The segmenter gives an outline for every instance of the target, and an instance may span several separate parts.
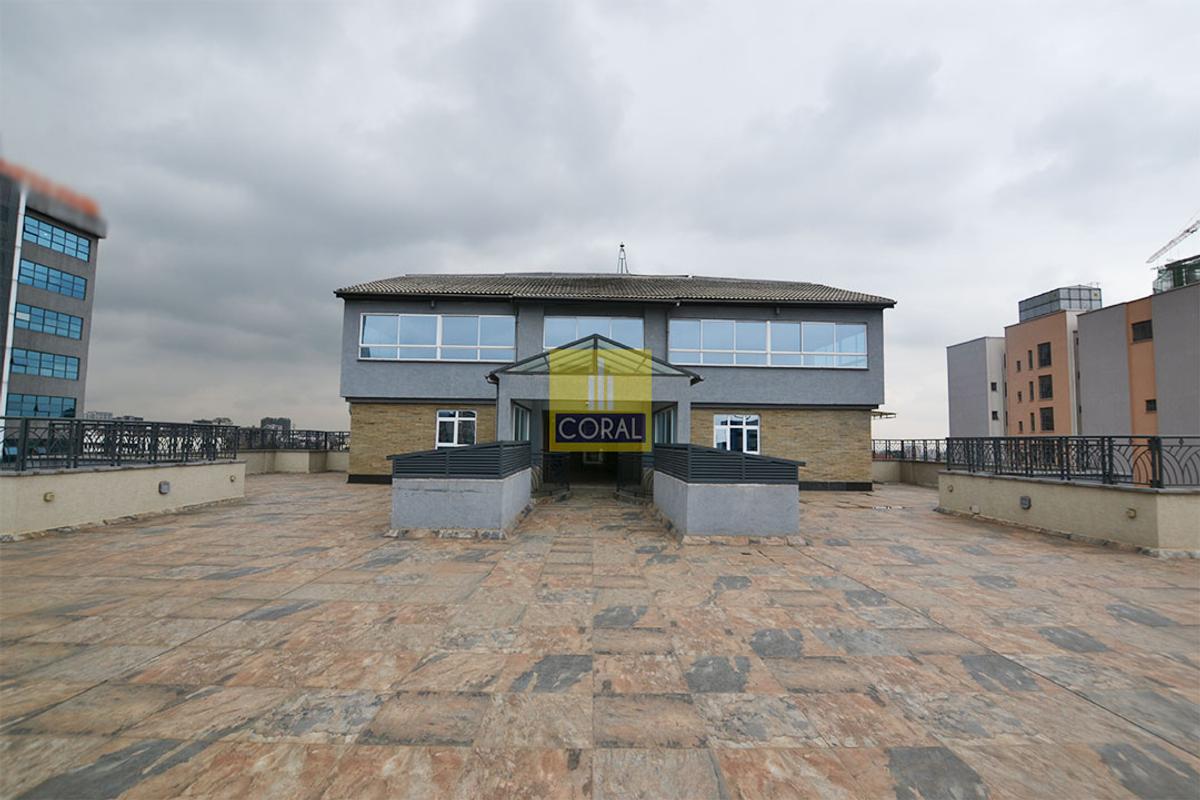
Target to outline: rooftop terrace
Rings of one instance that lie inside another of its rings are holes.
[[[250,477],[246,503],[0,545],[0,795],[7,797],[537,797],[772,798],[1193,797],[1200,773],[1200,562],[1165,561],[933,514],[934,492],[902,485],[864,494],[804,494],[803,527],[813,546],[678,547],[640,507],[583,497],[538,508],[507,542],[388,540],[388,486],[346,485],[340,475]]]

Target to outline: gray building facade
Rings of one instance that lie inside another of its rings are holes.
[[[948,404],[949,418],[948,435],[954,437],[978,437],[1003,436],[1005,432],[1005,341],[1003,337],[982,337],[947,347]]]
[[[597,275],[564,273],[522,273],[498,275],[409,275],[336,290],[344,302],[340,394],[351,404],[351,479],[386,478],[386,455],[465,443],[454,438],[466,427],[472,441],[527,438],[537,449],[544,447],[549,391],[547,376],[505,369],[592,334],[646,351],[667,366],[653,380],[654,429],[657,440],[719,446],[808,461],[801,481],[821,487],[870,487],[870,412],[884,401],[883,311],[895,305],[891,299],[808,283],[683,276]]]
[[[19,168],[0,161],[0,306],[3,310],[0,341],[3,351],[3,384],[0,388],[0,412],[8,416],[76,417],[83,415],[99,240],[106,236],[106,226],[94,202]]]

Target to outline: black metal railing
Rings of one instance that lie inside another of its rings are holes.
[[[541,484],[542,488],[555,487],[559,489],[566,489],[570,487],[569,475],[570,471],[570,453],[562,452],[536,451],[531,454],[531,463],[541,469]]]
[[[737,452],[688,444],[658,444],[653,447],[654,469],[689,483],[798,483],[798,468],[806,462]]]
[[[872,459],[878,461],[914,461],[936,463],[944,463],[946,458],[946,439],[872,439]]]
[[[323,451],[344,451],[349,449],[350,431],[292,430],[284,430],[268,428],[239,428],[239,450],[300,450]]]
[[[530,467],[531,462],[529,441],[499,441],[463,447],[447,448],[388,456],[392,463],[392,477],[397,478],[449,477],[454,478],[503,478]]]
[[[0,452],[0,470],[17,472],[44,469],[71,469],[84,467],[182,463],[236,459],[238,452],[238,430],[236,426],[183,423],[31,417],[0,417],[3,425],[3,443]]]
[[[654,461],[652,453],[632,452],[619,452],[614,454],[616,458],[616,486],[619,491],[636,494],[644,494],[648,488],[644,479],[648,472],[653,469]]]
[[[1091,436],[1033,437],[1012,437],[950,438],[946,440],[947,468],[951,470],[1007,476],[1036,477],[1069,481],[1164,488],[1200,486],[1200,436]]]

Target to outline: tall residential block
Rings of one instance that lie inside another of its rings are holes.
[[[1005,432],[1005,384],[1004,365],[1005,343],[1003,337],[981,337],[947,347],[947,368],[949,379],[949,435],[958,437],[1003,436]]]
[[[1101,290],[1095,287],[1079,285],[1059,288],[1019,301],[1017,323],[1005,327],[1004,338],[987,337],[947,347],[950,436],[986,436],[1073,435],[1080,431],[1076,331],[1080,314],[1102,307]],[[985,416],[979,401],[979,386],[985,380],[990,395],[992,383],[998,384],[1001,406],[999,412],[989,404]],[[1000,363],[998,380],[994,379],[997,356]]]
[[[3,310],[0,341],[3,353],[0,412],[8,416],[75,417],[83,414],[90,333],[99,239],[106,237],[106,226],[96,202],[24,169],[0,160],[0,306]]]
[[[1194,283],[1084,314],[1078,319],[1080,389],[1081,393],[1080,433],[1091,435],[1200,435],[1200,283]]]

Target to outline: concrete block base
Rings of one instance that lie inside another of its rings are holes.
[[[787,537],[799,535],[799,488],[794,484],[725,484],[689,483],[655,470],[653,486],[654,504],[673,530],[685,540],[689,537],[700,537],[712,540],[724,539],[743,546],[753,539],[759,542],[774,540],[787,544]]]
[[[391,527],[392,531],[459,531],[465,533],[441,538],[498,538],[486,532],[502,532],[506,535],[526,512],[531,500],[531,476],[529,468],[503,478],[489,479],[459,478],[397,478],[392,480],[392,504]]]

